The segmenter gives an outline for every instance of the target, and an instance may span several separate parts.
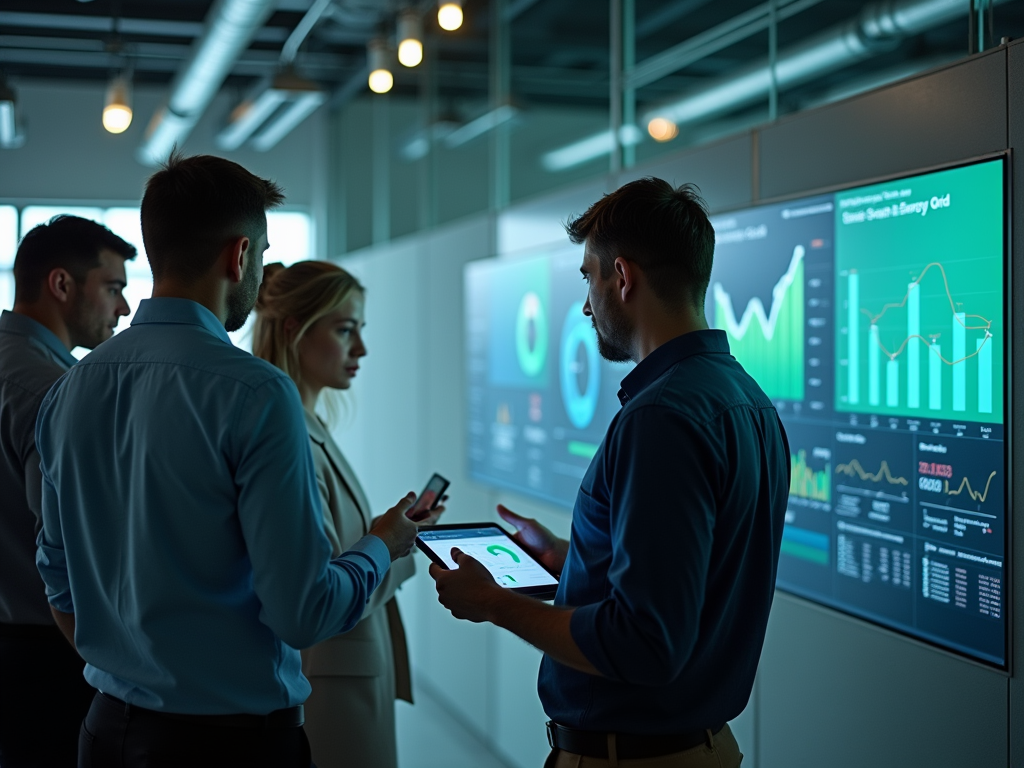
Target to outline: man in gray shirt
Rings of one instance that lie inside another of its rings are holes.
[[[92,349],[110,337],[120,318],[130,313],[122,292],[126,284],[125,261],[135,257],[136,249],[98,223],[72,216],[60,216],[31,230],[21,241],[14,264],[16,297],[13,311],[0,313],[0,764],[3,768],[76,766],[79,728],[94,693],[81,676],[84,664],[55,625],[35,561],[41,506],[41,479],[35,441],[35,422],[40,403],[53,383],[76,362],[70,351],[76,347]]]

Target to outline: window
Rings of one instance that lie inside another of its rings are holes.
[[[0,309],[11,309],[14,297],[13,262],[20,236],[57,215],[68,214],[90,219],[103,224],[138,250],[138,256],[126,264],[127,285],[124,294],[132,313],[119,323],[115,333],[128,327],[140,302],[152,294],[152,275],[143,244],[138,206],[126,206],[105,208],[89,206],[32,205],[23,207],[19,213],[15,206],[3,205],[0,209]],[[269,247],[264,256],[264,263],[280,262],[286,265],[311,258],[313,253],[313,225],[310,215],[305,211],[268,211],[267,218]],[[251,328],[253,320],[251,315],[245,326],[229,335],[236,345],[247,350],[251,349]],[[72,353],[80,359],[89,350],[77,349]]]
[[[0,206],[0,310],[13,308],[14,298],[14,287],[12,271],[18,239],[17,210],[14,206]]]

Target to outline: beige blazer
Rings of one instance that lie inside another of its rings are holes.
[[[303,672],[308,677],[375,677],[394,678],[394,697],[411,702],[411,680],[405,633],[394,595],[399,586],[415,573],[414,558],[410,555],[393,562],[381,585],[372,593],[362,618],[352,630],[324,641],[302,652]],[[333,547],[333,556],[337,556],[353,545],[369,531],[372,519],[368,500],[354,472],[324,425],[317,416],[306,412],[306,421],[323,508],[325,531]]]

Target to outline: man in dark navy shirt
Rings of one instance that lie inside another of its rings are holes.
[[[707,329],[703,302],[711,272],[715,236],[703,202],[689,185],[674,189],[663,180],[638,179],[603,198],[567,227],[571,240],[586,245],[582,271],[589,288],[584,313],[592,317],[602,355],[611,360],[634,360],[638,366],[622,381],[621,406],[585,476],[574,507],[570,542],[561,541],[541,526],[500,506],[499,513],[517,528],[516,539],[561,576],[554,607],[500,588],[482,564],[456,551],[457,571],[431,567],[441,602],[458,618],[490,622],[508,629],[545,652],[538,689],[549,717],[550,767],[619,765],[734,768],[743,759],[726,723],[742,712],[750,696],[772,600],[789,484],[789,449],[774,405],[730,353],[725,332]]]

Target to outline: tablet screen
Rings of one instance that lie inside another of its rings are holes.
[[[451,557],[451,547],[457,547],[483,564],[503,587],[513,588],[557,586],[558,581],[515,542],[495,526],[483,526],[476,528],[421,530],[418,538],[435,553],[450,570],[459,568]]]

